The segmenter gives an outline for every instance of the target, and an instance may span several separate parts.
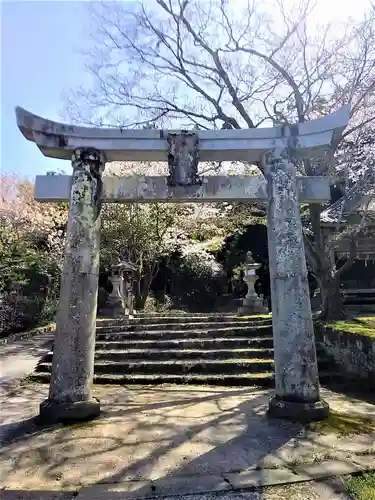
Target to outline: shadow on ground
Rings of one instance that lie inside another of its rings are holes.
[[[344,382],[335,380],[327,381],[324,386],[328,389],[335,392],[342,394],[350,398],[363,401],[373,405],[375,405],[375,386],[371,386],[370,381],[367,385],[364,381],[359,381],[353,380]]]
[[[2,429],[2,445],[0,459],[5,465],[3,482],[8,490],[2,494],[4,499],[67,498],[89,499],[92,493],[90,484],[99,489],[99,498],[105,499],[108,493],[111,500],[124,499],[124,494],[119,485],[126,483],[127,497],[130,491],[133,498],[173,494],[177,491],[195,493],[227,489],[233,493],[232,485],[226,474],[258,468],[259,479],[266,473],[261,467],[272,468],[298,456],[302,449],[307,455],[316,451],[318,444],[304,437],[303,429],[299,424],[267,418],[265,414],[269,396],[267,392],[245,388],[235,390],[188,387],[176,387],[132,388],[108,386],[96,387],[96,395],[101,398],[103,411],[100,418],[91,423],[62,427],[38,428],[32,416],[46,392],[46,386],[31,385],[24,388],[23,400],[18,405],[25,405],[29,418],[17,423],[17,408]],[[11,398],[7,403],[9,412],[17,403],[17,398]],[[320,450],[331,450],[330,444],[319,443]],[[259,491],[256,500],[267,498]],[[336,441],[336,450],[340,451],[340,443]],[[45,496],[38,494],[44,488]]]
[[[235,471],[258,464],[264,456],[275,451],[302,430],[299,425],[269,420],[264,415],[267,395],[249,389],[217,391],[167,389],[139,390],[135,397],[131,397],[124,388],[112,389],[111,404],[103,403],[103,415],[97,421],[83,425],[46,429],[39,429],[32,418],[19,423],[8,424],[3,430],[1,460],[8,463],[8,475],[13,476],[13,482],[20,473],[29,478],[30,489],[24,489],[30,494],[32,490],[32,478],[39,475],[47,487],[53,483],[62,490],[74,483],[74,470],[86,463],[89,470],[84,471],[86,484],[101,483],[105,491],[107,485],[127,481],[133,481],[134,496],[153,496],[175,490],[181,482],[181,490],[186,489],[186,484],[204,477],[203,491],[211,491],[225,488],[224,472]],[[83,477],[76,477],[77,490]],[[251,401],[243,400],[251,395]],[[118,498],[123,498],[123,493],[119,493]]]
[[[21,355],[27,354],[29,356],[41,357],[45,355],[46,349],[50,349],[52,347],[54,335],[54,332],[46,332],[37,336],[37,338],[33,337],[29,339],[23,339],[16,342],[11,342],[1,345],[0,360],[8,356]]]

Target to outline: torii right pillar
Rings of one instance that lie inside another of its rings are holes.
[[[293,419],[301,421],[321,420],[328,416],[329,406],[320,396],[318,369],[306,264],[295,167],[292,160],[295,151],[288,147],[268,151],[263,158],[264,171],[268,186],[268,241],[271,290],[275,367],[275,395],[269,402],[269,413],[270,417]]]

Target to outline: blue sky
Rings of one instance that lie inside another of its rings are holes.
[[[5,0],[1,5],[1,145],[1,172],[14,172],[32,179],[35,175],[62,168],[70,174],[70,166],[69,162],[44,157],[35,144],[26,140],[21,134],[16,126],[14,108],[19,105],[36,114],[54,120],[60,120],[59,114],[63,106],[61,92],[83,82],[85,78],[82,57],[74,50],[82,40],[86,6],[86,2],[60,1],[23,1]]]
[[[41,174],[47,171],[63,169],[68,173],[72,171],[69,162],[45,158],[34,144],[26,140],[19,131],[16,125],[14,110],[15,106],[19,105],[36,114],[52,120],[61,121],[60,115],[63,105],[62,92],[87,82],[82,57],[76,50],[86,39],[84,25],[87,16],[87,2],[64,1],[0,0],[1,18],[1,75],[0,168],[2,172],[13,172],[32,179],[36,174]],[[361,15],[365,6],[371,0],[341,0],[339,11],[336,2],[321,1],[321,9],[316,12],[326,18],[335,18]]]

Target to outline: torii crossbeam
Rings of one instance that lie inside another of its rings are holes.
[[[40,415],[47,421],[57,421],[87,419],[100,413],[100,403],[91,396],[94,362],[96,308],[99,266],[100,224],[101,202],[162,201],[178,202],[237,201],[266,200],[268,205],[268,237],[274,342],[276,395],[270,400],[269,413],[277,417],[311,420],[324,418],[328,413],[328,406],[320,397],[319,382],[299,202],[321,203],[329,199],[329,179],[317,177],[296,178],[295,159],[321,155],[345,128],[349,118],[349,108],[345,107],[322,119],[282,127],[242,130],[192,131],[128,130],[75,127],[46,120],[17,107],[16,112],[18,126],[27,139],[35,142],[45,156],[72,160],[73,176],[37,176],[35,197],[41,201],[70,200],[64,265],[56,330],[49,398],[40,405]],[[169,161],[169,177],[101,178],[106,161]],[[242,161],[261,164],[265,178],[249,176],[211,176],[204,178],[198,177],[198,161]]]
[[[18,127],[27,139],[36,143],[43,154],[48,157],[71,160],[73,151],[80,147],[99,149],[105,156],[106,162],[121,161],[167,161],[169,155],[167,144],[168,135],[177,131],[154,130],[134,130],[115,128],[99,128],[68,125],[44,119],[29,112],[20,107],[16,107],[16,114]],[[348,109],[346,105],[333,114],[321,119],[294,125],[293,128],[285,126],[270,128],[195,131],[198,139],[200,161],[234,161],[257,162],[263,153],[269,149],[285,147],[285,139],[292,135],[298,138],[296,153],[303,157],[320,154],[347,125],[348,117]]]
[[[185,186],[168,186],[168,178],[164,176],[136,176],[120,178],[103,176],[102,202],[107,203],[152,202],[159,202],[180,203],[185,202],[193,203],[229,201],[227,202],[236,202],[267,201],[268,197],[266,180],[259,176],[209,176],[202,178],[201,184]],[[35,199],[41,202],[48,202],[69,201],[72,178],[68,175],[37,175],[35,183]],[[330,190],[327,178],[323,177],[301,177],[297,179],[299,202],[304,203],[323,203],[330,198]]]

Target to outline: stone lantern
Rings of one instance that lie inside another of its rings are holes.
[[[244,280],[248,287],[247,295],[243,300],[242,304],[239,310],[239,314],[246,314],[267,313],[268,309],[264,307],[262,300],[258,296],[255,291],[254,285],[257,279],[256,270],[260,267],[260,263],[255,263],[251,255],[251,252],[248,252],[246,258],[244,269]]]
[[[137,270],[137,266],[129,261],[126,261],[122,263],[124,264],[123,271],[123,279],[124,277],[123,286],[123,290],[125,306],[124,311],[125,309],[125,316],[129,318],[133,318],[136,312],[134,309],[134,297],[133,290],[134,276]]]
[[[111,271],[110,279],[112,286],[112,291],[109,296],[105,309],[107,314],[113,317],[122,317],[120,316],[132,317],[134,313],[133,305],[132,282],[132,276],[137,269],[135,265],[126,261],[122,261],[118,263],[110,265],[110,273]]]

